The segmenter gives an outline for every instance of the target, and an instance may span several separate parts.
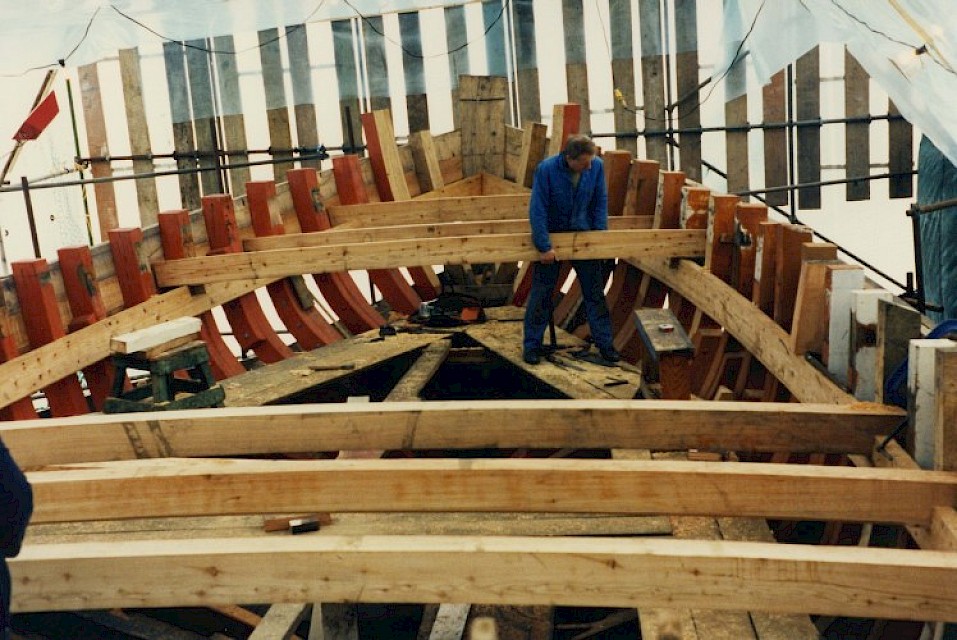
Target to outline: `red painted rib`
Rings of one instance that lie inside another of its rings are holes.
[[[367,301],[350,275],[344,272],[318,274],[314,276],[323,296],[340,319],[352,333],[360,333],[376,328],[384,324],[384,319]],[[318,174],[313,168],[287,170],[287,179],[301,231],[305,233],[318,232],[331,228],[329,217],[323,208],[319,197]]]
[[[29,342],[33,349],[54,341],[66,335],[59,313],[56,296],[46,260],[42,259],[17,261],[12,264],[12,271]],[[89,407],[77,376],[72,374],[46,387],[45,392],[53,415],[57,417],[83,414],[89,412]]]
[[[285,345],[272,327],[261,307],[255,292],[251,292],[222,305],[236,338],[244,352],[252,349],[261,361],[268,363],[278,362],[293,355],[292,351]],[[210,248],[209,255],[242,252],[242,247],[236,220],[232,197],[227,194],[217,194],[202,197],[202,207]]]
[[[110,247],[117,277],[125,307],[130,308],[148,299],[157,292],[148,259],[142,252],[143,231],[139,228],[119,228],[108,231]]]
[[[301,348],[311,350],[336,341],[342,337],[321,315],[314,305],[304,308],[290,278],[286,278],[266,286],[278,314],[285,325],[296,338]],[[247,196],[254,232],[258,236],[284,235],[284,227],[281,220],[275,221],[271,219],[268,203],[270,198],[276,195],[275,181],[253,181],[246,183]]]
[[[29,397],[24,397],[1,409],[0,410],[0,420],[19,420],[36,419],[37,415],[32,402]],[[19,355],[14,338],[10,335],[5,335],[0,338],[0,363],[4,363],[14,359]]]
[[[170,260],[194,256],[195,252],[189,213],[186,209],[158,213],[158,220],[164,257]],[[201,337],[206,344],[210,357],[210,361],[215,377],[220,380],[244,373],[246,369],[238,361],[222,337],[211,312],[205,312],[199,316],[201,323]]]

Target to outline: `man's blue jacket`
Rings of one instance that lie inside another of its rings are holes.
[[[589,168],[581,174],[577,188],[572,184],[571,173],[566,166],[563,153],[542,160],[535,172],[529,214],[533,242],[537,250],[544,253],[552,248],[549,232],[607,230],[607,196],[603,166],[601,158],[594,158]]]

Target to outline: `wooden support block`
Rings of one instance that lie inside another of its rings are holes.
[[[322,273],[314,276],[321,293],[333,310],[352,333],[360,333],[381,326],[384,320],[380,314],[373,309],[350,275],[342,272]],[[319,196],[318,173],[312,169],[294,169],[286,173],[295,211],[301,230],[305,233],[319,232],[331,228],[329,216]]]
[[[801,245],[801,262],[809,261],[837,260],[838,246],[831,243],[823,242],[806,242]]]
[[[422,193],[439,189],[445,186],[432,134],[427,130],[418,130],[409,135],[409,146],[412,152],[415,169],[419,185],[419,189]]]
[[[709,221],[713,215],[713,201],[711,197],[711,192],[708,188],[687,186],[682,188],[682,194],[680,228],[689,229],[707,229]]]
[[[840,384],[846,385],[848,381],[848,370],[850,359],[850,334],[852,291],[863,289],[865,277],[862,269],[855,265],[833,265],[828,267],[825,276],[827,315],[829,323],[827,344],[823,356],[829,372]]]
[[[141,228],[121,228],[109,230],[109,242],[118,281],[120,287],[124,305],[128,308],[144,302],[156,293],[156,286],[154,282],[148,256],[145,253],[143,246],[143,232]]]
[[[162,212],[158,216],[158,221],[163,252],[165,259],[177,259],[195,255],[195,246],[189,212],[184,210]],[[217,380],[222,380],[245,372],[245,368],[237,359],[225,342],[211,311],[205,311],[199,315],[201,323],[200,337],[206,344],[210,357],[210,363]]]
[[[774,305],[775,271],[777,247],[777,240],[779,223],[769,222],[760,222],[756,238],[755,272],[752,299],[756,306],[769,316],[773,316]]]
[[[55,342],[66,335],[60,316],[48,265],[45,259],[14,261],[11,266],[13,275],[30,345],[34,349]],[[52,414],[59,417],[86,413],[90,410],[75,372],[51,384],[44,389]]]
[[[879,300],[878,305],[876,368],[875,376],[878,383],[876,391],[876,402],[886,402],[884,385],[887,379],[908,356],[909,340],[921,338],[921,314],[908,305],[892,301]]]
[[[733,285],[745,299],[753,299],[757,252],[758,235],[761,223],[767,221],[767,205],[755,203],[738,203],[735,216],[737,224],[742,232],[746,234],[748,242],[738,247],[734,257],[732,272]]]
[[[828,267],[837,263],[827,260],[802,261],[790,336],[790,350],[796,354],[801,355],[809,352],[819,354],[823,352],[827,339],[828,327],[825,283]]]
[[[848,387],[859,400],[875,401],[877,388],[883,385],[883,380],[876,378],[878,301],[890,301],[894,298],[890,292],[878,289],[852,291],[851,324],[851,345]]]
[[[619,216],[623,215],[632,160],[632,155],[629,151],[619,150],[608,150],[601,155],[604,166],[607,195],[608,216]]]
[[[566,142],[569,137],[580,132],[582,114],[581,105],[572,103],[555,104],[553,108],[552,131],[548,149],[548,156],[556,155],[563,150]]]
[[[693,344],[670,309],[639,309],[634,312],[636,325],[647,357],[645,361],[648,368],[647,378],[652,381],[658,381],[661,386],[661,399],[676,400],[686,400],[690,398],[692,387],[692,361],[695,351]],[[658,367],[656,371],[651,367]]]
[[[138,352],[144,352],[158,347],[162,347],[173,341],[186,337],[192,339],[199,334],[201,322],[198,318],[188,317],[182,317],[135,331],[114,336],[110,342],[111,351],[115,353],[128,354]]]
[[[243,352],[251,350],[265,363],[274,363],[291,356],[292,352],[276,333],[266,317],[255,292],[244,295],[223,305],[223,309]],[[242,247],[232,198],[225,194],[202,197],[202,211],[210,246],[210,255],[242,254]]]
[[[267,288],[275,309],[287,329],[292,333],[301,349],[308,351],[336,341],[343,337],[320,314],[316,308],[312,296],[303,282],[298,287],[293,279],[302,280],[302,276],[292,276],[270,284]],[[257,236],[281,236],[284,232],[284,227],[280,216],[274,216],[270,206],[271,199],[276,196],[276,186],[274,181],[257,181],[247,183],[247,198],[253,227]]]
[[[406,280],[404,275],[396,269],[369,269],[369,275],[394,310],[406,314],[411,314],[417,312],[422,299]],[[358,156],[340,156],[333,160],[333,169],[341,204],[352,205],[370,202],[362,180]]]
[[[531,122],[526,125],[523,131],[522,146],[516,176],[516,183],[528,188],[532,187],[534,173],[538,165],[545,157],[548,142],[546,125],[539,123]]]
[[[954,342],[947,339],[921,339],[910,341],[908,364],[908,414],[909,418],[908,441],[908,449],[919,466],[925,469],[933,469],[935,461],[935,447],[937,435],[937,394],[939,390],[937,386],[937,351],[954,348]],[[940,360],[949,365],[950,358]]]
[[[72,317],[67,329],[70,333],[91,325],[107,316],[94,269],[92,253],[86,245],[59,249],[58,254],[60,270]],[[103,403],[112,385],[114,371],[110,363],[105,359],[83,368],[83,373],[95,410],[102,410]]]
[[[936,370],[935,391],[936,421],[934,455],[934,468],[938,470],[951,471],[957,470],[957,342],[953,348],[937,350],[935,366]]]
[[[803,244],[812,240],[813,234],[810,228],[802,226],[786,224],[777,227],[774,280],[774,305],[773,318],[787,331],[791,330],[794,314],[794,308],[800,276]]]
[[[709,237],[706,247],[705,266],[723,281],[732,284],[732,279],[734,244],[735,218],[740,200],[739,196],[721,194],[713,196],[713,210],[714,214],[708,228]]]

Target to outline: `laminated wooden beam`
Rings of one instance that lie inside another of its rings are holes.
[[[786,332],[769,318],[758,312],[756,307],[716,277],[690,261],[682,260],[672,267],[666,261],[649,259],[637,262],[636,266],[673,288],[682,292],[686,298],[724,327],[733,336],[802,402],[823,402],[846,404],[854,402],[854,398],[838,388],[823,374],[788,348],[789,338]]]
[[[333,205],[328,208],[328,216],[332,225],[336,227],[347,225],[351,228],[374,227],[426,223],[434,223],[479,220],[527,218],[530,199],[530,194],[507,194],[485,196],[479,195],[440,197],[400,202],[387,202],[350,205]]]
[[[162,459],[69,464],[61,468],[54,465],[27,474],[34,492],[33,523],[140,518],[295,512],[508,512],[658,514],[761,517],[929,525],[934,507],[954,505],[957,500],[957,481],[952,473],[936,471],[722,462],[542,459],[468,460],[429,459],[411,460],[241,460],[168,458]]]
[[[612,538],[547,538],[388,536],[349,537],[322,536],[59,544],[26,546],[18,559],[11,560],[14,612],[126,607],[192,606],[251,601],[393,602],[397,596],[412,602],[479,601],[491,604],[531,604],[635,607],[654,606],[760,610],[782,613],[811,613],[918,620],[955,618],[957,598],[949,586],[957,577],[957,558],[946,552],[741,542]],[[262,566],[269,565],[271,580],[262,581]]]
[[[900,421],[904,412],[890,406],[861,403],[852,406],[790,403],[708,402],[553,400],[545,408],[537,401],[483,401],[376,404],[370,407],[347,404],[235,407],[166,413],[90,416],[0,424],[0,436],[23,466],[170,456],[185,457],[235,456],[324,450],[401,449],[538,448],[687,450],[698,449],[715,451],[869,453],[875,437],[888,435]]]
[[[200,284],[248,278],[277,278],[309,272],[325,272],[423,265],[534,260],[539,254],[532,244],[530,234],[504,234],[484,237],[434,238],[255,252],[199,257],[155,263],[154,269],[158,282],[165,287],[187,284]],[[622,257],[637,259],[645,257],[693,257],[703,255],[705,230],[622,230],[613,231],[569,232],[552,234],[554,248],[559,260]]]

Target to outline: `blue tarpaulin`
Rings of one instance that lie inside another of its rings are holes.
[[[921,235],[921,254],[923,262],[923,281],[927,304],[943,306],[944,312],[927,311],[927,315],[936,322],[949,318],[957,318],[957,206],[920,215]],[[957,169],[927,137],[923,137],[919,148],[918,205],[930,205],[943,201],[957,198]]]

